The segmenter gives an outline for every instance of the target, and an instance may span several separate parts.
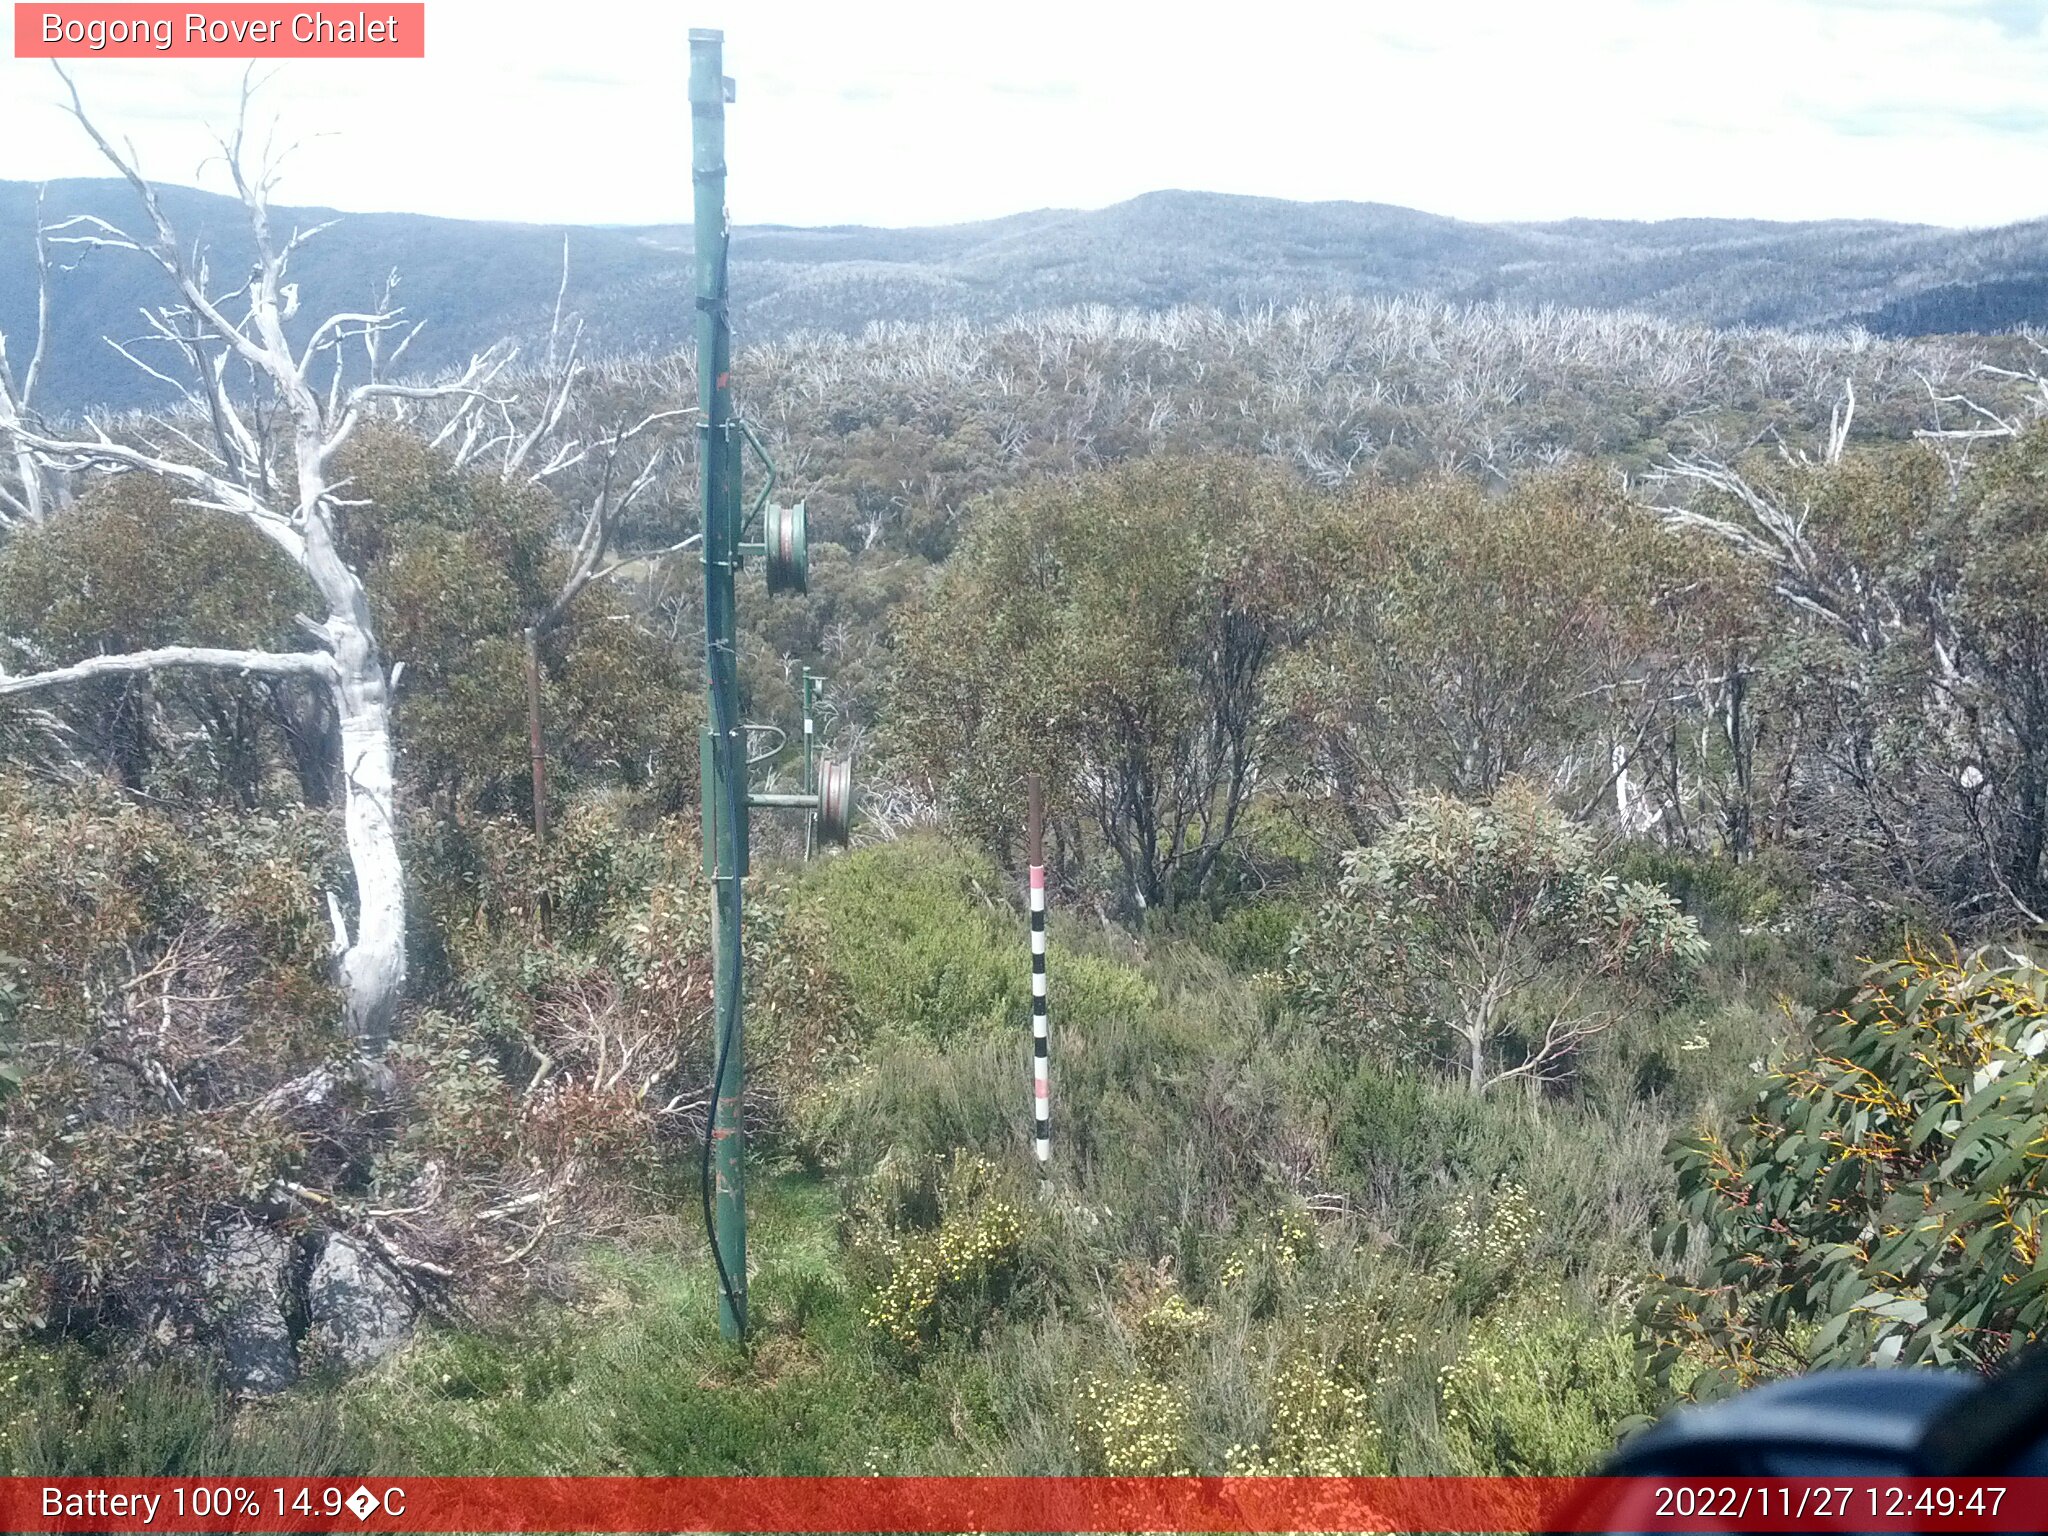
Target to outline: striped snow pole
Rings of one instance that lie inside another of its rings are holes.
[[[1046,896],[1042,841],[1042,791],[1040,778],[1034,773],[1029,780],[1029,886],[1033,1055],[1034,1150],[1042,1175],[1049,1170],[1050,1146],[1049,1100],[1049,1047],[1046,957]]]

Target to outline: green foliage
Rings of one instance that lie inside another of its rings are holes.
[[[1049,1001],[1049,1010],[1056,1009],[1061,1030],[1078,1032],[1082,1038],[1118,1022],[1144,1016],[1160,1007],[1160,991],[1152,980],[1126,963],[1075,948],[1061,955],[1055,982],[1049,968],[1048,989],[1057,988],[1057,1001]]]
[[[885,1161],[847,1213],[850,1251],[857,1269],[872,1274],[871,1295],[863,1314],[870,1329],[907,1355],[917,1355],[936,1339],[950,1335],[972,1339],[1007,1296],[1015,1280],[1024,1241],[1023,1209],[1008,1193],[997,1167],[985,1159],[957,1154],[942,1166],[935,1159]]]
[[[103,1359],[72,1343],[56,1348],[28,1347],[0,1356],[0,1476],[154,1477],[231,1475],[314,1476],[369,1470],[363,1444],[354,1437],[335,1401],[301,1394],[263,1410],[238,1413],[231,1397],[201,1362],[188,1359],[139,1362]]]
[[[344,551],[364,569],[381,644],[407,665],[397,697],[396,728],[408,788],[415,796],[450,795],[487,810],[531,810],[525,632],[557,594],[568,564],[554,534],[563,512],[549,495],[484,474],[460,471],[409,434],[365,431],[344,455],[355,494],[369,504],[350,508],[343,529]],[[654,786],[662,803],[674,806],[696,766],[693,677],[680,653],[645,629],[609,583],[591,587],[542,643],[542,709],[559,789],[594,781]]]
[[[1397,1054],[1411,1053],[1463,1074],[1473,1093],[1517,1075],[1541,1082],[1561,1076],[1579,1043],[1616,1023],[1629,999],[1699,964],[1707,950],[1697,926],[1660,887],[1622,880],[1598,866],[1590,834],[1530,787],[1511,780],[1484,806],[1433,795],[1419,797],[1378,842],[1347,855],[1338,892],[1298,934],[1287,975],[1288,996],[1335,1035]]]
[[[95,654],[181,644],[241,647],[274,647],[292,633],[291,613],[306,600],[301,576],[277,549],[245,522],[183,505],[169,487],[141,476],[122,476],[92,488],[76,508],[8,541],[0,563],[0,612],[31,625],[26,643],[44,665],[57,665]]]
[[[2048,1039],[2048,973],[2019,955],[1943,959],[1913,950],[1875,969],[1844,1003],[1815,1017],[1809,1042],[1795,1047],[1766,1075],[1750,1115],[1731,1139],[1708,1129],[1674,1142],[1680,1205],[1658,1234],[1658,1249],[1677,1269],[1645,1298],[1641,1316],[1657,1368],[1667,1373],[1695,1360],[1704,1367],[1694,1390],[1711,1392],[1805,1365],[1880,1361],[1991,1364],[2048,1320],[2048,1267],[2040,1247],[2048,1203],[2037,1154],[2044,1133],[2042,1046]]]
[[[1886,1014],[1828,1016],[1745,1128],[1662,1161],[1670,1115],[1722,1116],[1780,1030],[1772,995],[1817,996],[1850,921],[1918,922],[1844,893],[1904,894],[1928,913],[2030,899],[2027,833],[2042,724],[2039,441],[1951,484],[1916,453],[1857,455],[1772,486],[1810,514],[1828,599],[1871,593],[1841,624],[1783,617],[1758,573],[1656,528],[1597,474],[1311,493],[1270,462],[1169,458],[1020,484],[1155,440],[1080,403],[1064,439],[977,405],[942,423],[920,413],[912,371],[880,371],[817,462],[819,514],[881,554],[822,551],[812,595],[760,604],[743,660],[760,716],[789,722],[788,656],[832,655],[836,721],[878,733],[886,791],[914,822],[938,793],[987,858],[925,832],[790,870],[762,831],[745,935],[763,1269],[753,1357],[717,1345],[696,1239],[651,1211],[694,1201],[688,1134],[708,1059],[705,891],[683,805],[694,764],[694,656],[649,631],[651,612],[601,587],[541,651],[557,806],[546,842],[530,835],[522,627],[560,581],[559,506],[528,490],[458,473],[403,437],[365,434],[347,468],[376,504],[349,514],[399,684],[416,985],[376,1134],[308,1132],[261,1109],[267,1088],[334,1051],[323,888],[345,889],[320,804],[318,713],[298,689],[182,678],[80,696],[56,722],[109,733],[75,755],[39,711],[1,705],[0,746],[38,772],[99,760],[140,793],[0,785],[0,988],[0,1317],[11,1330],[128,1338],[191,1310],[194,1265],[173,1238],[274,1200],[285,1176],[354,1210],[436,1204],[407,1240],[519,1297],[518,1233],[483,1214],[538,1195],[558,1217],[540,1267],[575,1304],[436,1335],[378,1381],[335,1386],[390,1463],[525,1470],[1583,1470],[1625,1417],[1657,1406],[1628,1373],[1605,1301],[1643,1267],[1647,1217],[1684,1218],[1650,1317],[1675,1389],[1818,1358],[1993,1358],[2035,1323],[2031,1138],[2034,1053],[2001,982],[1956,979]],[[216,530],[135,490],[100,491],[0,554],[8,668],[150,640],[150,565]],[[1021,770],[1053,766],[1055,1179],[1028,1207],[1026,945],[1011,888]],[[72,1425],[81,1465],[180,1466],[247,1456],[250,1426],[200,1374],[133,1379],[165,1440],[116,1434],[121,1368],[32,1387],[100,1404]],[[169,569],[164,638],[296,645],[280,591]],[[1662,420],[1651,401],[1594,413],[1544,404],[1554,441],[1635,441]],[[662,1256],[598,1259],[571,1285],[565,1263],[600,1225]],[[1267,401],[1274,378],[1220,355],[1202,388]],[[1062,333],[1083,370],[1145,337]],[[1986,793],[1956,795],[1965,736]],[[1113,907],[1146,920],[1108,937],[1090,913]],[[1326,423],[1301,439],[1304,464],[1332,451]],[[1184,433],[1256,448],[1244,425]],[[49,1436],[21,1466],[62,1462]]]
[[[1018,1028],[1028,1006],[1025,950],[1013,914],[991,910],[999,882],[986,862],[950,844],[926,837],[868,847],[826,862],[806,877],[794,898],[793,918],[799,925],[786,941],[815,948],[822,956],[858,1039],[900,1034],[933,1043]]]
[[[1272,734],[1265,679],[1285,648],[1315,627],[1330,585],[1336,529],[1329,507],[1283,474],[1251,460],[1157,460],[1019,491],[986,505],[904,637],[896,730],[911,760],[942,792],[962,826],[1007,865],[1015,861],[1017,787],[1027,770],[1057,764],[1048,811],[1067,836],[1090,826],[1121,871],[1117,899],[1131,911],[1160,908],[1209,891],[1220,855],[1230,843]]]
[[[1724,855],[1702,856],[1648,844],[1629,848],[1619,862],[1619,871],[1627,879],[1664,887],[1703,924],[1728,932],[1785,925],[1799,913],[1810,894],[1809,882],[1784,852],[1738,862]]]
[[[330,858],[322,826],[310,818],[207,815],[186,826],[99,783],[54,791],[9,781],[0,818],[0,948],[27,957],[8,976],[9,1005],[0,1016],[0,1055],[20,1072],[16,1091],[0,1096],[0,1335],[47,1328],[83,1330],[99,1319],[190,1320],[203,1232],[221,1209],[247,1203],[317,1154],[262,1101],[267,1089],[330,1058],[340,1046],[338,1002],[326,978],[326,912],[312,874]]]
[[[1445,1446],[1455,1468],[1470,1476],[1582,1476],[1594,1471],[1609,1454],[1629,1421],[1656,1410],[1658,1395],[1643,1377],[1628,1329],[1574,1301],[1553,1284],[1523,1288],[1474,1325],[1441,1381]]]
[[[1235,1475],[1359,1476],[1392,1470],[1399,1455],[1397,1423],[1404,1413],[1422,1416],[1434,1401],[1428,1366],[1450,1320],[1442,1288],[1432,1276],[1408,1269],[1397,1251],[1347,1252],[1341,1222],[1319,1235],[1300,1211],[1282,1209],[1218,1277],[1219,1354],[1245,1363],[1211,1388],[1225,1384],[1246,1396],[1248,1411],[1216,1426],[1216,1438],[1228,1442],[1213,1455],[1222,1468]]]
[[[1670,1123],[1638,1103],[1625,1109],[1559,1102],[1538,1106],[1518,1095],[1475,1098],[1454,1084],[1361,1058],[1346,1073],[1316,1086],[1329,1105],[1329,1178],[1361,1194],[1374,1225],[1399,1241],[1418,1264],[1453,1279],[1467,1272],[1466,1300],[1485,1295],[1484,1274],[1493,1267],[1481,1248],[1453,1249],[1447,1234],[1476,1220],[1483,1232],[1499,1194],[1513,1188],[1541,1193],[1540,1216],[1532,1232],[1521,1222],[1530,1265],[1586,1278],[1634,1273],[1642,1267],[1646,1226],[1669,1202],[1672,1177],[1662,1155]]]
[[[16,1021],[26,997],[26,990],[19,978],[26,966],[11,955],[0,952],[0,1101],[21,1090],[27,1068],[25,1062],[9,1047],[16,1036]]]
[[[1676,551],[1672,541],[1634,511],[1612,479],[1581,471],[1518,477],[1495,496],[1473,479],[1443,476],[1403,487],[1367,480],[1348,499],[1354,532],[1346,545],[1339,615],[1316,644],[1288,661],[1282,687],[1308,759],[1332,786],[1342,820],[1356,837],[1420,788],[1483,801],[1516,774],[1549,777],[1602,730],[1623,679],[1642,670],[1653,635],[1675,615],[1656,611]],[[1697,582],[1703,574],[1695,556],[1684,578]]]
[[[1202,936],[1202,943],[1235,973],[1242,975],[1278,975],[1285,968],[1295,933],[1308,915],[1298,904],[1281,901],[1262,901],[1232,908]]]
[[[63,515],[6,540],[0,563],[0,668],[19,673],[70,664],[95,656],[178,644],[259,649],[296,649],[292,615],[312,605],[302,576],[268,540],[242,521],[185,506],[162,483],[125,475],[95,487]],[[0,699],[0,743],[9,742],[10,719],[49,709],[65,724],[67,750],[137,791],[244,805],[277,801],[276,770],[292,762],[289,739],[312,704],[306,684],[255,681],[189,671],[98,680],[31,700]]]

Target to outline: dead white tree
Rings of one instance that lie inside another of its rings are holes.
[[[1990,909],[2002,905],[2032,925],[2048,921],[2035,895],[2041,856],[2038,838],[2048,746],[2027,707],[2035,674],[2003,660],[1966,615],[1966,595],[1954,578],[1890,569],[1816,521],[1818,479],[1843,460],[1855,405],[1851,389],[1831,421],[1825,452],[1819,458],[1779,448],[1790,475],[1750,474],[1725,461],[1698,456],[1672,460],[1648,477],[1649,484],[1689,491],[1690,501],[1646,506],[1668,527],[1708,535],[1769,571],[1777,597],[1846,642],[1873,671],[1902,641],[1925,650],[1921,724],[1928,744],[1914,759],[1934,768],[1962,816],[1939,862],[1958,865],[1957,838],[1972,843],[1991,890],[1972,890],[1970,899]],[[1876,726],[1860,703],[1825,754],[1865,809],[1864,817],[1904,869],[1930,860],[1918,847],[1929,839],[1912,815],[1886,811],[1879,797],[1897,792],[1871,764]],[[1921,379],[1935,407],[1963,405],[1981,425],[1923,431],[1915,436],[1940,448],[2020,435],[2039,417],[2033,402],[2048,404],[2048,378],[1982,367],[1976,371],[2027,385],[2027,394],[2010,417]],[[1709,710],[1726,709],[1728,756],[1740,765],[1740,694],[1703,681],[1697,700]],[[1950,512],[1969,461],[1966,456],[1948,459]],[[1842,689],[1846,699],[1859,700],[1870,686],[1852,674]],[[1939,535],[1953,543],[1965,535],[1953,522]]]
[[[236,651],[180,646],[95,658],[71,667],[0,679],[0,696],[60,686],[90,677],[205,667],[264,678],[311,678],[327,690],[337,720],[346,845],[354,876],[353,923],[338,892],[328,892],[336,972],[346,998],[346,1024],[365,1054],[378,1050],[391,1034],[406,975],[404,873],[397,839],[392,721],[392,676],[379,645],[363,580],[341,549],[336,514],[347,505],[335,458],[364,419],[393,401],[452,400],[460,415],[493,404],[485,389],[511,358],[498,348],[477,356],[458,379],[430,386],[386,381],[419,327],[392,303],[392,282],[370,308],[327,316],[295,348],[285,329],[299,299],[288,261],[320,227],[276,235],[269,206],[281,158],[268,150],[253,157],[245,140],[252,94],[245,81],[234,134],[221,142],[225,166],[248,219],[256,260],[247,276],[227,292],[215,281],[205,250],[182,242],[132,153],[117,150],[90,118],[71,79],[61,71],[73,117],[139,198],[147,229],[135,234],[94,215],[67,218],[48,228],[49,244],[140,254],[157,265],[176,297],[143,314],[148,340],[170,354],[163,369],[112,337],[108,344],[179,394],[183,406],[114,433],[97,421],[73,436],[44,430],[13,408],[0,421],[0,438],[43,470],[144,474],[180,490],[186,504],[241,519],[268,539],[306,578],[326,610],[323,618],[298,617],[312,648],[296,652]]]
[[[51,266],[47,236],[43,226],[44,190],[39,188],[35,213],[34,248],[37,289],[35,333],[24,371],[17,377],[11,364],[5,332],[0,332],[0,432],[10,424],[33,420],[34,398],[48,346]],[[13,449],[15,484],[0,481],[0,529],[42,523],[56,494],[46,482],[48,472],[28,447],[16,439]]]
[[[1789,604],[1827,625],[1853,633],[1871,648],[1903,622],[1900,614],[1871,581],[1843,575],[1809,535],[1808,526],[1814,510],[1810,501],[1788,499],[1723,459],[1705,454],[1676,455],[1645,478],[1650,486],[1688,488],[1727,510],[1708,511],[1685,503],[1650,503],[1648,509],[1668,527],[1701,532],[1772,570],[1777,594]],[[1841,463],[1853,424],[1857,405],[1853,377],[1844,379],[1843,399],[1832,407],[1826,443],[1818,463],[1825,468]],[[1779,446],[1783,462],[1803,469],[1814,467],[1813,456]]]

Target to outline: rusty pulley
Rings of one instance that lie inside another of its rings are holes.
[[[818,763],[816,822],[817,839],[844,847],[849,843],[852,817],[852,777],[850,759],[825,758]]]
[[[770,506],[763,510],[762,545],[767,588],[770,594],[804,594],[807,590],[808,566],[806,503],[799,501],[790,507]]]

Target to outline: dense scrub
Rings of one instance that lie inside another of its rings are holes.
[[[2048,904],[2044,435],[1991,378],[2012,442],[1911,438],[1942,419],[1920,381],[1964,368],[1960,350],[1388,303],[1244,315],[1106,315],[781,344],[755,353],[750,407],[821,519],[811,593],[743,596],[747,717],[789,729],[800,665],[832,671],[823,724],[872,785],[862,847],[803,864],[791,828],[760,819],[746,930],[759,1329],[745,1352],[716,1341],[695,1174],[710,1057],[707,919],[691,778],[698,704],[691,566],[650,557],[596,588],[535,652],[547,830],[538,832],[524,632],[560,584],[577,479],[547,491],[469,470],[389,424],[352,441],[344,535],[392,652],[411,972],[395,1044],[367,1058],[340,1034],[330,915],[348,883],[322,706],[293,680],[158,674],[0,703],[0,1471],[1571,1471],[1671,1399],[1820,1359],[1995,1360],[2034,1329],[2040,1268],[2026,1159],[2040,974],[2031,961],[1929,961],[1944,937],[2025,946]],[[57,667],[162,639],[270,645],[296,625],[293,579],[154,487],[115,479],[0,544],[0,670]],[[1028,1151],[1028,967],[1017,887],[1022,774],[1046,775],[1053,879],[1054,1173],[1040,1185]],[[372,1371],[327,1349],[308,1271],[339,1242],[404,1299],[418,1336]],[[257,1401],[232,1349],[254,1302],[223,1279],[252,1233],[277,1257],[271,1317],[298,1385]],[[1976,1288],[1901,1217],[1924,1185],[1999,1291]],[[611,370],[604,402],[628,413],[681,383],[667,363]],[[680,513],[651,496],[635,535],[666,547]],[[787,786],[792,755],[760,733],[761,778]],[[1872,1232],[1842,1241],[1851,1193]]]
[[[935,1031],[914,994],[974,996],[1012,984],[1024,928],[1012,900],[989,902],[984,867],[943,845],[911,842],[861,851],[799,878],[774,900],[818,925],[818,954],[856,1019],[885,1002],[903,1009],[809,1075],[802,1109],[768,1141],[757,1231],[759,1336],[745,1356],[717,1342],[694,1215],[662,1216],[661,1183],[606,1247],[582,1249],[568,1297],[543,1318],[438,1331],[384,1371],[339,1389],[304,1389],[235,1418],[198,1372],[173,1360],[115,1380],[78,1345],[17,1352],[13,1436],[0,1444],[12,1467],[272,1468],[312,1455],[320,1466],[552,1471],[1560,1469],[1585,1462],[1655,1398],[1633,1365],[1627,1304],[1641,1256],[1641,1208],[1661,1183],[1656,1120],[1541,1110],[1523,1098],[1481,1101],[1320,1036],[1284,1014],[1274,993],[1186,941],[1139,948],[1058,924],[1060,1166],[1054,1185],[1036,1189],[1016,1105],[1029,1073],[1014,1015]],[[127,1392],[164,1395],[183,1433],[125,1423]],[[927,988],[912,958],[944,948],[959,970]],[[764,1003],[762,1038],[779,1039],[786,1022]],[[62,1395],[69,1438],[58,1445],[49,1416]],[[676,1379],[708,1382],[703,1396],[673,1394]]]

